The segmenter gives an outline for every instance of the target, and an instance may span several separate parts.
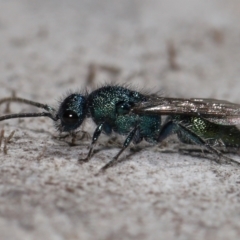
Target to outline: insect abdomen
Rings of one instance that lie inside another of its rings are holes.
[[[185,123],[188,129],[189,129],[202,138],[212,145],[219,144],[220,146],[223,145],[227,147],[240,147],[240,133],[239,129],[235,126],[227,126],[214,123],[211,122],[203,118],[195,117],[194,117],[177,116],[178,120],[182,122],[184,125]],[[185,139],[183,135],[179,134],[178,135],[178,136],[182,142],[186,143],[190,143],[192,142],[188,140],[190,139]]]

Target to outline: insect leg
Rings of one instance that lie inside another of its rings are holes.
[[[81,163],[84,162],[88,162],[90,159],[91,158],[94,147],[103,129],[103,127],[104,123],[100,123],[102,124],[98,125],[93,135],[92,141],[89,152],[88,153],[87,157],[83,159],[82,159],[77,160]]]
[[[172,121],[167,121],[163,126],[160,133],[158,138],[158,142],[161,142],[170,135],[178,132],[182,135],[183,135],[185,140],[188,140],[193,143],[197,145],[205,147],[206,149],[217,157],[218,158],[214,160],[218,163],[220,163],[220,158],[225,160],[225,163],[231,164],[231,163],[235,164],[239,166],[240,164],[239,162],[234,160],[234,159],[229,158],[223,154],[218,150],[212,146],[193,131],[188,128],[179,122],[176,123]]]
[[[233,164],[239,166],[240,164],[240,162],[237,161],[233,159],[229,158],[223,154],[218,150],[211,146],[208,142],[203,139],[198,135],[192,131],[182,124],[180,123],[176,123],[177,129],[179,131],[187,138],[192,142],[198,145],[203,146],[210,152],[217,156],[217,159],[214,160],[218,163],[222,163],[220,161],[220,159],[224,159],[226,164]]]
[[[104,166],[100,169],[100,172],[102,172],[111,167],[115,165],[119,162],[119,157],[122,153],[129,145],[132,141],[138,129],[138,126],[136,126],[129,134],[125,140],[122,148],[114,158]]]
[[[160,133],[158,137],[158,142],[161,142],[169,136],[175,133],[176,131],[176,124],[171,121],[167,121],[162,127]]]

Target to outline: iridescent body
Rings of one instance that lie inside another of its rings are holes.
[[[148,97],[138,92],[119,86],[105,86],[94,91],[90,94],[85,96],[78,94],[73,94],[67,97],[61,104],[56,117],[61,121],[57,127],[62,131],[71,131],[80,126],[85,117],[91,117],[96,124],[97,127],[93,135],[92,142],[87,158],[79,160],[82,162],[88,161],[92,154],[94,146],[102,132],[108,135],[110,135],[113,131],[121,135],[125,135],[127,136],[122,148],[111,162],[111,164],[106,166],[106,168],[115,163],[121,154],[129,145],[132,142],[136,144],[141,142],[143,139],[151,143],[157,143],[159,137],[161,126],[161,116],[155,115],[140,115],[129,112],[138,103],[147,101]],[[83,106],[85,107],[79,107],[79,105]]]
[[[129,114],[132,107],[137,103],[147,101],[147,97],[137,92],[118,86],[106,86],[92,92],[90,95],[83,96],[80,94],[72,94],[65,99],[61,104],[56,117],[61,121],[56,127],[62,132],[66,131],[67,132],[72,131],[78,128],[86,117],[91,117],[96,124],[101,127],[101,131],[108,135],[110,135],[113,131],[122,135],[128,135],[134,128],[136,132],[134,135],[134,142],[138,143],[143,139],[149,142],[157,143],[161,125],[161,117],[156,115],[146,115]]]
[[[20,102],[45,109],[43,113],[27,113],[13,114],[0,117],[0,121],[12,118],[29,117],[38,117],[42,116],[51,118],[60,132],[65,132],[74,133],[81,125],[86,118],[92,118],[97,125],[92,138],[92,143],[87,158],[78,160],[81,162],[88,161],[92,155],[94,146],[102,132],[109,135],[113,132],[127,136],[121,149],[115,157],[101,169],[104,170],[116,164],[120,155],[129,145],[132,142],[136,144],[140,143],[143,139],[151,143],[159,143],[172,134],[176,134],[182,142],[190,144],[196,144],[204,147],[214,154],[217,158],[225,159],[226,163],[239,163],[222,155],[214,146],[240,147],[240,130],[234,125],[240,122],[239,114],[240,112],[240,106],[235,104],[224,101],[209,99],[185,99],[163,98],[156,97],[140,93],[121,86],[105,86],[85,95],[76,93],[71,94],[63,100],[57,110],[47,105],[19,98],[8,98],[0,100],[0,104],[11,101]],[[168,116],[163,124],[161,120],[163,114]],[[154,102],[155,106],[151,107]]]
[[[213,123],[203,118],[195,117],[177,116],[179,117],[175,117],[176,120],[181,122],[187,124],[189,129],[204,139],[212,145],[223,145],[226,147],[240,147],[240,133],[239,129],[235,126],[226,126]],[[184,141],[181,136],[180,139],[184,142],[187,142],[186,138],[185,141]]]
[[[124,135],[128,135],[132,130],[136,129],[136,132],[134,136],[134,142],[139,143],[143,139],[147,140],[145,141],[157,143],[161,125],[161,117],[156,115],[145,115],[129,114],[130,110],[135,104],[140,102],[147,101],[147,97],[135,91],[130,90],[119,86],[107,86],[92,92],[87,98],[88,104],[87,108],[91,117],[97,125],[103,124],[103,132],[109,135],[113,131],[119,134]]]

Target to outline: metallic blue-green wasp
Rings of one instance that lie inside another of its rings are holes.
[[[144,140],[150,143],[158,144],[172,134],[176,134],[181,142],[188,144],[194,144],[202,146],[215,155],[215,160],[220,163],[222,162],[240,165],[236,160],[229,158],[221,153],[217,148],[217,146],[240,148],[240,131],[237,126],[240,122],[240,105],[224,101],[212,99],[200,99],[194,98],[188,99],[159,97],[159,96],[141,93],[125,87],[108,85],[97,89],[88,94],[73,93],[68,95],[60,104],[57,110],[48,105],[16,97],[10,98],[5,98],[0,100],[0,104],[7,102],[18,102],[28,104],[45,110],[43,112],[31,113],[20,113],[7,115],[0,117],[0,121],[13,118],[36,117],[48,117],[53,120],[58,131],[73,134],[81,125],[86,118],[92,118],[97,126],[93,134],[91,146],[86,159],[79,159],[79,162],[87,162],[92,156],[94,147],[101,133],[109,135],[113,132],[126,136],[126,138],[121,149],[115,157],[101,169],[105,170],[119,162],[119,157],[126,148],[132,143],[137,144]],[[167,117],[163,122],[163,116]]]

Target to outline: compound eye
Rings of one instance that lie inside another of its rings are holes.
[[[62,121],[67,124],[74,124],[78,123],[79,118],[77,114],[73,111],[69,110],[66,110],[63,115],[62,117]]]

